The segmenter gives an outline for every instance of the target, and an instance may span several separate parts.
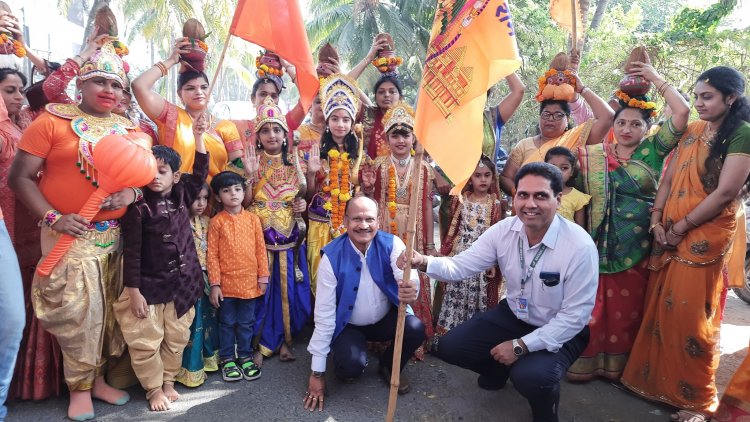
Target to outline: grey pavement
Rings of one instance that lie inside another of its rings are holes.
[[[377,374],[377,358],[372,356],[365,374],[354,384],[343,384],[329,374],[325,410],[312,412],[302,409],[302,400],[309,374],[310,354],[305,350],[312,330],[308,327],[296,341],[294,351],[298,358],[295,362],[286,363],[274,358],[265,360],[262,379],[250,382],[225,383],[217,373],[211,374],[203,386],[193,389],[177,386],[182,396],[169,412],[149,412],[143,391],[138,388],[130,388],[131,401],[121,408],[96,401],[95,408],[98,421],[160,421],[164,420],[187,421],[239,421],[252,420],[275,421],[384,421],[389,390]],[[424,362],[410,363],[404,373],[411,380],[412,392],[398,398],[396,421],[531,421],[531,414],[526,402],[509,384],[501,391],[489,392],[477,388],[475,373],[449,365],[429,355]],[[649,402],[632,395],[610,382],[596,381],[583,384],[562,383],[561,421],[667,421],[670,411],[667,406]],[[750,306],[731,295],[728,302],[727,335],[722,340],[722,348],[728,352],[722,359],[721,372],[731,375],[747,352],[749,333]],[[23,402],[9,403],[8,421],[32,421],[36,422],[65,420],[67,397],[37,402]],[[720,387],[723,391],[727,377]]]

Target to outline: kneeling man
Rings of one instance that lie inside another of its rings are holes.
[[[558,421],[557,410],[560,396],[559,381],[587,345],[589,336],[588,323],[593,309],[598,283],[598,259],[597,250],[589,234],[582,228],[556,214],[563,188],[562,175],[556,167],[546,163],[531,163],[522,167],[516,175],[514,205],[517,216],[505,219],[489,228],[469,249],[453,257],[430,257],[414,254],[412,264],[433,278],[448,281],[459,281],[497,265],[507,281],[507,297],[495,307],[450,330],[438,343],[436,355],[447,362],[477,372],[479,387],[490,390],[501,389],[510,378],[516,390],[529,401],[534,422]],[[399,258],[401,267],[405,259]]]
[[[405,249],[404,243],[396,236],[379,230],[377,202],[360,195],[348,201],[344,221],[347,231],[323,248],[321,261],[318,270],[314,316],[315,328],[308,347],[312,360],[308,389],[304,397],[305,409],[323,408],[327,356],[332,352],[334,373],[340,379],[349,382],[359,377],[367,365],[367,341],[381,342],[394,339],[395,335],[399,301],[409,304],[416,300],[419,286],[417,272],[412,271],[408,280],[402,281],[404,272],[396,266],[397,259]],[[425,337],[424,326],[407,306],[401,361],[401,371]],[[392,344],[380,356],[379,373],[389,384],[394,349]],[[402,376],[400,380],[399,394],[405,394],[409,388],[409,382]]]

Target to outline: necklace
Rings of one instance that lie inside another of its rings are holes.
[[[618,153],[618,145],[620,144],[615,144],[613,150],[615,157],[618,162],[619,163],[624,166],[627,166],[628,162],[631,158],[631,157],[621,157]],[[631,151],[631,155],[632,157],[632,152]]]
[[[399,159],[392,155],[391,154],[391,159],[393,163],[398,165],[400,167],[406,167],[409,163],[411,159],[410,155],[403,159]]]

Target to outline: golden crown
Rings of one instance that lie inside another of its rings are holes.
[[[333,74],[323,80],[320,85],[319,98],[320,96],[325,119],[327,120],[333,112],[339,109],[344,109],[350,116],[354,120],[360,108],[359,91],[356,81],[342,74]]]
[[[285,116],[281,110],[272,99],[270,96],[265,98],[264,104],[258,107],[257,114],[255,120],[255,133],[259,132],[262,126],[267,123],[278,123],[287,133],[289,131]]]
[[[121,83],[123,87],[129,85],[123,62],[116,52],[115,48],[111,42],[107,42],[82,65],[80,71],[79,79],[83,81],[96,77],[101,77],[112,80],[115,80]]]
[[[414,127],[414,110],[407,104],[402,101],[387,110],[383,117],[383,126],[386,133],[390,132],[392,130],[407,130],[412,131]]]

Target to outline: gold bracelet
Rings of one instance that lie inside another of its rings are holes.
[[[648,233],[652,233],[655,227],[656,228],[658,226],[662,226],[662,223],[660,222],[658,222],[651,225],[648,230]]]
[[[670,226],[669,232],[673,235],[679,237],[684,237],[687,233],[688,232],[680,233],[674,230],[674,226],[677,224]]]

